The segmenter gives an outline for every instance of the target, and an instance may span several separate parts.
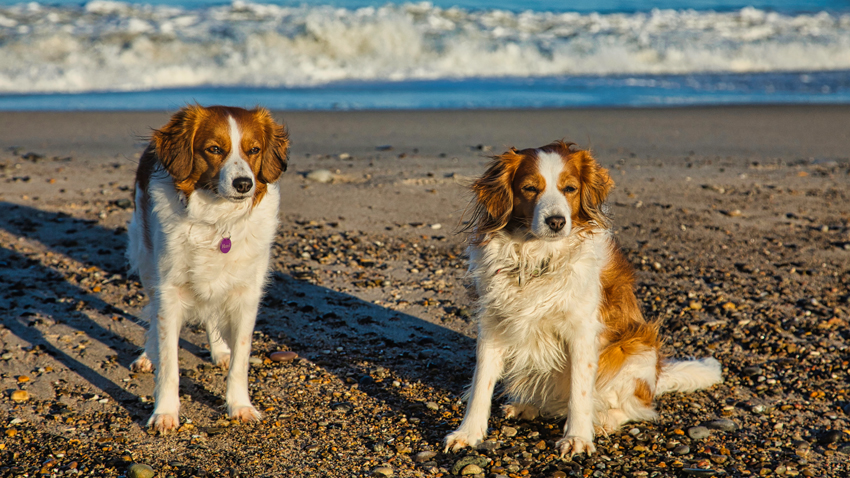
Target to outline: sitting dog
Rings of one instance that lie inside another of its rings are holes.
[[[588,151],[572,150],[572,143],[556,142],[536,149],[511,150],[495,158],[486,173],[471,186],[474,193],[468,268],[478,295],[478,321],[477,360],[464,418],[459,428],[445,438],[446,451],[479,444],[485,436],[494,387],[501,378],[511,403],[503,408],[507,417],[531,419],[540,414],[567,418],[563,438],[556,443],[562,456],[594,452],[594,432],[612,432],[628,421],[655,419],[654,397],[666,392],[701,390],[721,381],[721,365],[713,358],[680,362],[664,358],[660,350],[659,323],[645,321],[635,296],[633,271],[611,235],[602,205],[614,182]]]
[[[128,259],[132,270],[138,272],[150,302],[143,313],[150,322],[144,353],[130,366],[133,370],[146,372],[155,369],[155,408],[147,425],[160,432],[179,427],[178,366],[178,344],[181,325],[189,322],[205,324],[213,362],[228,369],[226,404],[230,416],[247,422],[259,420],[262,414],[250,403],[248,387],[248,366],[254,325],[269,267],[271,245],[276,234],[280,198],[277,180],[286,168],[289,141],[285,128],[275,123],[268,111],[215,106],[207,108],[195,105],[183,108],[162,128],[155,131],[139,162],[135,185],[135,210],[129,228]]]

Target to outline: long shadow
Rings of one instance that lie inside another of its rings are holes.
[[[409,400],[386,383],[376,383],[368,378],[371,370],[360,369],[347,358],[354,354],[379,367],[390,368],[409,381],[422,383],[436,389],[459,393],[471,376],[474,340],[451,330],[407,314],[381,307],[349,295],[293,278],[282,271],[275,271],[258,319],[258,329],[272,336],[283,334],[288,338],[286,344],[342,380],[355,376],[362,391],[398,410],[417,410],[414,414],[428,420],[428,428],[441,437],[448,429],[432,426],[445,423],[439,413]],[[110,229],[97,225],[95,221],[74,218],[64,213],[47,212],[30,207],[0,202],[0,228],[12,234],[33,240],[88,267],[96,267],[107,273],[109,282],[133,295],[137,289],[126,275],[124,256],[126,233],[124,228]],[[32,288],[49,287],[59,296],[76,297],[103,314],[113,314],[136,323],[138,319],[92,292],[67,281],[61,272],[8,248],[0,248],[3,260],[9,264],[10,274],[0,274],[0,281],[11,282],[7,298]],[[135,397],[106,377],[53,346],[36,329],[18,320],[9,328],[12,332],[34,345],[40,345],[64,365],[123,404],[135,401]],[[127,367],[140,349],[125,337],[80,313],[71,315],[65,321],[67,325],[84,331],[118,353],[118,362]],[[36,293],[29,302],[30,312],[54,316],[58,310],[40,301]],[[14,271],[28,268],[38,284],[28,283],[16,286]],[[201,348],[182,339],[181,346],[199,357],[206,354]],[[324,350],[335,351],[342,346],[348,355],[328,354]],[[189,379],[181,376],[181,384]]]

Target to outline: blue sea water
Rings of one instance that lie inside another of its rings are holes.
[[[833,0],[744,1],[740,0],[608,0],[571,2],[499,0],[443,0],[428,2],[341,0],[306,2],[287,0],[234,1],[174,0],[145,0],[129,2],[94,0],[85,3],[63,0],[24,3],[0,0],[0,110],[109,110],[172,109],[191,102],[313,110],[348,109],[517,108],[805,103],[831,104],[850,103],[850,2]]]

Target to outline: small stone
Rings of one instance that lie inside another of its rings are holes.
[[[560,470],[555,472],[550,476],[553,478],[566,478],[567,476],[566,472]]]
[[[690,301],[689,306],[690,309],[695,310],[699,310],[703,307],[701,302],[697,301]]]
[[[291,361],[297,358],[298,354],[294,352],[290,351],[279,351],[277,352],[273,352],[269,357],[271,361],[278,362],[286,362]]]
[[[839,447],[837,450],[838,452],[846,455],[850,455],[850,445],[846,445]]]
[[[722,307],[725,310],[736,310],[736,308],[737,308],[735,304],[731,302],[727,302],[723,304]]]
[[[684,455],[690,453],[690,449],[689,446],[685,445],[678,445],[680,446],[676,446],[673,450],[673,453],[679,455]]]
[[[17,382],[20,383],[26,383],[30,381],[30,377],[29,377],[25,375],[22,375],[17,377]]]
[[[422,463],[430,461],[437,453],[433,451],[423,451],[413,456],[413,461],[417,463]]]
[[[120,208],[124,209],[128,209],[132,207],[132,203],[130,199],[124,198],[115,201],[115,205]]]
[[[430,228],[434,230],[438,230],[442,228],[442,225],[438,223],[437,223],[430,225]]]
[[[152,478],[155,476],[155,472],[153,468],[147,465],[138,463],[136,464],[132,464],[128,469],[126,475],[127,478]]]
[[[830,444],[838,442],[841,438],[842,434],[839,430],[832,430],[822,435],[818,441],[822,444]]]
[[[476,475],[483,472],[482,468],[475,464],[470,464],[466,466],[461,470],[461,476]]]
[[[339,402],[331,405],[331,409],[334,411],[342,413],[346,413],[352,410],[353,407],[351,403],[345,402]]]
[[[505,437],[512,437],[516,436],[518,432],[516,428],[505,426],[506,427],[502,427],[501,432]]]
[[[727,432],[731,432],[735,431],[738,427],[734,421],[727,419],[719,419],[713,420],[705,424],[706,428],[720,430]]]
[[[12,359],[14,354],[7,352],[0,355],[0,359],[5,360],[7,361]]]
[[[334,177],[333,173],[329,170],[325,169],[318,169],[310,172],[306,175],[306,179],[316,182],[321,183],[330,183],[333,181]]]
[[[546,442],[543,440],[541,440],[535,444],[534,447],[540,450],[545,450],[547,447]]]
[[[249,363],[252,365],[261,365],[263,364],[263,360],[258,357],[254,356],[250,356],[249,359]]]
[[[433,410],[439,410],[440,406],[435,402],[431,401],[429,401],[425,404],[428,409]]]
[[[337,157],[341,160],[347,160],[351,158],[351,155],[348,153],[340,153]]]
[[[635,427],[635,428],[630,429],[628,433],[632,436],[638,436],[636,435],[640,434],[640,429]]]
[[[385,466],[381,466],[373,469],[372,476],[379,477],[390,477],[394,476],[394,471],[392,467]]]
[[[692,439],[696,440],[700,440],[709,437],[710,433],[709,429],[703,426],[696,426],[694,427],[690,427],[687,431],[688,436]]]
[[[760,375],[763,372],[761,368],[757,366],[749,366],[742,369],[742,375],[749,377]]]
[[[26,401],[30,398],[29,393],[25,390],[16,390],[12,392],[11,397],[12,400],[19,403],[22,402]]]
[[[453,465],[451,470],[451,474],[455,475],[459,475],[468,465],[472,464],[476,465],[479,469],[483,469],[485,467],[490,463],[490,459],[480,456],[466,456],[458,461]]]
[[[694,476],[705,477],[711,477],[717,475],[717,471],[709,469],[699,468],[683,468],[682,472],[688,475]]]

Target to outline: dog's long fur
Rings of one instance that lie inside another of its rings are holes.
[[[138,272],[150,302],[143,312],[150,325],[143,354],[131,366],[136,371],[156,370],[155,407],[148,425],[162,431],[179,427],[178,366],[178,341],[182,324],[192,322],[205,324],[213,362],[229,368],[226,399],[229,415],[247,421],[259,420],[261,414],[251,404],[248,389],[248,366],[254,324],[267,275],[272,241],[276,232],[280,199],[277,179],[286,168],[288,139],[284,126],[277,125],[265,109],[246,110],[238,108],[189,106],[176,113],[164,127],[154,132],[137,170],[135,194],[136,206],[129,228],[128,259],[132,270]],[[225,254],[220,247],[224,238],[231,241],[232,249]]]
[[[562,455],[594,452],[593,432],[612,432],[628,421],[655,419],[654,396],[671,391],[690,391],[705,388],[721,380],[721,365],[713,358],[679,362],[662,357],[658,323],[645,321],[634,293],[633,270],[612,238],[602,206],[613,183],[606,170],[598,165],[588,151],[572,150],[572,144],[557,142],[536,149],[514,150],[495,158],[486,173],[471,186],[474,193],[468,270],[477,291],[479,331],[476,366],[465,415],[460,428],[446,437],[446,450],[478,445],[485,436],[494,386],[501,379],[511,403],[505,407],[506,416],[530,419],[540,414],[567,418],[563,438],[557,443]]]

